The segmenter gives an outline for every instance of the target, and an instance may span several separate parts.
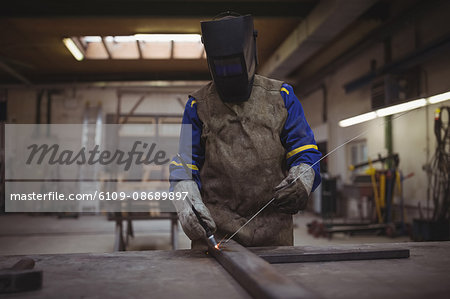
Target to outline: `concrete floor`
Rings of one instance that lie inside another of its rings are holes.
[[[94,253],[113,252],[114,234],[114,223],[107,220],[105,215],[83,215],[76,219],[69,218],[59,219],[54,216],[31,216],[19,214],[2,214],[0,218],[0,255],[44,254],[65,253]],[[382,236],[349,236],[342,234],[336,234],[331,240],[323,238],[315,238],[307,233],[307,224],[316,218],[320,222],[320,218],[308,213],[294,216],[295,227],[294,232],[294,245],[309,245],[313,246],[320,245],[347,244],[408,242],[410,238],[406,237],[389,238]],[[135,237],[129,245],[128,250],[171,249],[170,240],[170,220],[155,220],[147,221],[141,220],[134,222]],[[180,228],[178,245],[180,249],[190,249],[190,242]]]

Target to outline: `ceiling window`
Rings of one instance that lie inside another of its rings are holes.
[[[86,58],[91,59],[108,59],[109,57],[108,52],[107,52],[103,42],[102,37],[98,36],[88,36],[78,39],[81,43],[83,50],[84,48]]]
[[[139,59],[140,57],[138,46],[138,44],[134,36],[108,36],[103,38],[107,51],[109,52],[112,59]]]
[[[200,34],[137,34],[128,36],[87,36],[66,38],[62,40],[68,49],[77,60],[87,59],[188,59],[205,59],[206,57]],[[82,58],[80,59],[80,53],[82,54]],[[70,48],[67,44],[71,44]]]

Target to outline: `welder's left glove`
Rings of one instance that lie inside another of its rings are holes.
[[[173,190],[175,194],[179,192],[186,192],[192,204],[202,219],[212,232],[216,232],[216,225],[207,207],[203,202],[197,183],[192,180],[184,180],[176,183]],[[184,232],[192,240],[197,240],[206,237],[205,230],[200,224],[198,219],[188,201],[189,200],[174,200],[173,203],[177,211],[180,222]]]
[[[273,205],[277,207],[282,212],[288,214],[296,214],[298,211],[306,208],[309,196],[311,192],[315,176],[314,170],[308,164],[302,164],[292,167],[289,171],[288,175],[275,189]],[[292,185],[288,185],[296,179],[298,178]]]

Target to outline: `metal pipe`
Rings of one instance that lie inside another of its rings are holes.
[[[52,100],[52,93],[53,92],[49,91],[47,93],[47,124],[51,124],[51,116]]]
[[[2,69],[20,81],[26,85],[32,85],[32,84],[29,80],[9,66],[1,61],[0,62],[0,68]]]
[[[47,91],[47,126],[47,136],[50,136],[50,132],[51,116],[52,98],[52,93],[51,91]]]
[[[390,115],[385,117],[385,148],[387,149],[387,153],[388,157],[392,156],[393,154],[393,137],[392,130],[393,132],[392,125],[392,115]],[[389,169],[393,168],[393,163],[392,159],[387,159],[386,161],[388,168]]]
[[[42,99],[44,92],[44,90],[40,90],[37,95],[36,104],[36,115],[35,113],[36,124],[40,124],[41,122],[41,107]]]

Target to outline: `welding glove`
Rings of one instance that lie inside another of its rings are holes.
[[[279,211],[288,214],[296,214],[299,210],[303,210],[306,208],[309,196],[311,192],[315,176],[314,170],[308,165],[302,163],[302,164],[292,167],[289,171],[288,175],[275,189],[273,205],[277,207]],[[288,185],[296,179],[297,179],[293,184]]]
[[[173,202],[177,211],[180,222],[184,232],[191,240],[195,240],[206,237],[205,229],[201,226],[189,203],[188,199],[182,200],[174,200]],[[173,192],[188,192],[187,196],[190,200],[202,219],[211,230],[212,232],[216,232],[216,225],[208,209],[204,204],[201,198],[201,195],[197,184],[192,180],[183,180],[175,184]]]

